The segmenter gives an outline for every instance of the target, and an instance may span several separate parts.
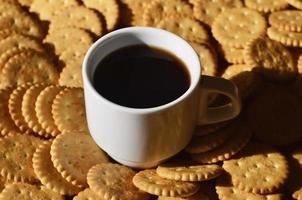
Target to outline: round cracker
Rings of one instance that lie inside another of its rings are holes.
[[[267,33],[268,37],[281,43],[285,45],[285,46],[298,47],[302,47],[302,33],[296,32],[280,31],[282,30],[277,29],[274,27],[270,27],[267,29]]]
[[[83,29],[88,30],[98,36],[100,36],[104,33],[102,21],[96,12],[83,6],[67,6],[69,7],[64,7],[61,9],[52,17],[50,26],[49,28],[50,32],[53,32],[60,28],[67,27],[74,27]]]
[[[196,183],[190,182],[185,182],[172,180],[164,179],[157,175],[156,170],[150,169],[152,170],[145,170],[141,171],[134,176],[133,178],[133,182],[135,186],[139,188],[139,189],[148,193],[160,196],[179,197],[185,197],[190,196],[194,194],[198,191],[199,187],[200,186]]]
[[[211,200],[209,196],[205,194],[203,190],[200,189],[200,190],[191,196],[187,197],[171,197],[159,196],[157,200]]]
[[[76,61],[72,62],[68,62],[65,67],[60,74],[60,77],[58,82],[60,86],[75,87],[83,87],[82,72],[81,63],[79,63]]]
[[[90,34],[86,31],[78,28],[68,27],[64,28],[61,28],[48,34],[45,40],[46,43],[48,43],[53,46],[56,54],[60,55],[64,52],[72,51],[75,55],[78,52],[86,52],[92,44],[93,43],[93,39]]]
[[[36,185],[32,185],[25,183],[11,183],[13,184],[8,184],[0,194],[0,198],[1,200],[5,200],[9,199],[14,200],[20,199],[25,200],[64,200],[64,197],[50,190],[49,190],[42,186],[43,187]]]
[[[142,12],[143,9],[143,11],[148,7],[146,6],[150,3],[149,1],[141,0],[121,0],[121,11],[120,9],[121,14],[120,21],[121,19],[121,24],[127,26],[139,26],[144,24],[143,21],[143,16],[144,12]]]
[[[194,42],[201,43],[204,41],[209,39],[209,37],[206,30],[204,26],[196,20],[191,18],[183,17],[176,18],[174,17],[167,17],[158,22],[159,23],[155,26],[158,28],[164,29],[174,33],[191,42]]]
[[[260,73],[265,77],[273,81],[284,82],[289,81],[294,79],[298,73],[297,66],[294,65],[293,59],[289,51],[281,44],[275,41],[271,40],[267,38],[257,38],[250,43],[245,49],[245,53],[246,63],[252,66],[258,66],[254,70]]]
[[[259,1],[251,0],[245,0],[244,2],[247,7],[253,9],[258,10],[259,12],[270,13],[268,12],[273,12],[287,8],[288,6],[287,0],[257,0]]]
[[[210,151],[205,152],[203,153],[195,154],[191,154],[191,158],[196,162],[206,164],[217,163],[217,162],[229,159],[237,153],[247,144],[250,139],[252,135],[252,133],[250,129],[246,126],[245,122],[241,120],[237,120],[230,125],[225,128],[225,129],[229,129],[231,130],[227,130],[233,132],[231,136],[226,140],[224,144],[221,145]]]
[[[254,39],[259,37],[265,35],[266,31],[266,21],[264,17],[256,11],[246,8],[235,8],[231,9],[228,9],[217,16],[217,17],[213,23],[212,28],[212,32],[214,37],[223,45],[239,48],[244,48],[248,43]]]
[[[128,167],[116,164],[106,163],[104,164],[99,164],[92,167],[89,171],[87,175],[87,180],[91,190],[101,198],[106,199],[128,199],[135,200],[148,199],[149,195],[143,192],[138,190],[132,183],[132,179],[136,173]]]
[[[98,196],[89,188],[86,189],[78,193],[73,199],[74,200],[88,200],[97,199],[100,197]]]
[[[15,182],[21,181],[22,182],[37,182],[38,180],[34,172],[32,165],[32,157],[34,153],[37,146],[43,142],[39,139],[33,136],[22,134],[13,134],[0,139],[0,163],[1,175],[5,177],[8,180],[12,180]]]
[[[252,70],[256,67],[251,65],[245,64],[237,64],[239,65],[234,65],[228,66],[224,73],[223,72],[222,78],[224,78],[232,81],[237,87],[240,95],[242,99],[246,99],[247,98],[257,90],[262,81],[258,74],[252,71]]]
[[[256,97],[249,105],[247,109],[247,117],[248,123],[253,131],[256,138],[266,143],[275,145],[284,146],[294,143],[302,139],[302,135],[300,134],[302,131],[302,127],[299,119],[302,119],[302,106],[300,100],[295,96],[288,91],[284,89],[278,87],[268,89],[262,94]]]
[[[8,60],[3,67],[1,79],[2,77],[1,85],[2,87],[13,86],[21,85],[27,83],[46,83],[55,84],[58,79],[58,73],[54,65],[47,56],[39,52],[32,50],[33,51],[28,51],[15,55]]]
[[[0,133],[2,136],[6,135],[10,133],[15,133],[20,132],[19,128],[17,127],[11,117],[9,112],[8,105],[9,99],[12,92],[12,89],[8,88],[4,90],[0,90],[0,111],[1,109],[0,116]]]
[[[228,175],[224,175],[224,176],[219,177],[216,182],[216,191],[218,195],[220,200],[231,200],[229,199],[244,200],[281,200],[283,199],[283,195],[281,194],[274,194],[264,195],[249,193],[241,190],[233,186],[233,184],[232,184],[229,176]]]
[[[42,92],[40,91],[44,90],[47,85],[43,84],[36,84],[38,85],[33,85],[28,88],[24,94],[22,100],[22,104],[21,109],[23,117],[29,128],[39,135],[47,138],[51,137],[43,128],[39,122],[37,116],[37,114],[35,110],[35,105],[38,95]]]
[[[285,10],[283,11],[275,12],[270,15],[269,18],[269,23],[274,27],[280,30],[298,32],[302,32],[302,11],[292,10]]]
[[[202,69],[202,74],[204,75],[213,76],[217,75],[218,69],[217,57],[216,53],[213,48],[209,44],[203,43],[197,43],[191,42],[190,44],[196,52],[198,54],[200,61]]]
[[[108,162],[108,158],[104,152],[97,146],[89,134],[82,132],[64,132],[55,138],[51,146],[51,159],[55,167],[58,171],[66,180],[74,185],[82,187],[83,186],[87,186],[87,182],[86,177],[88,170],[93,166],[99,163],[104,163]]]
[[[184,165],[180,163],[174,163],[170,162],[172,163],[167,163],[159,165],[156,170],[157,174],[161,177],[167,179],[179,181],[189,181],[193,182],[200,181],[204,181],[213,179],[221,175],[223,171],[223,169],[218,165]]]
[[[66,131],[81,131],[88,132],[88,128],[86,118],[85,111],[84,98],[83,89],[79,88],[66,88],[57,95],[53,102],[52,108],[52,112],[55,123],[61,132]]]
[[[43,53],[44,49],[40,42],[28,36],[27,36],[20,34],[11,34],[11,35],[0,41],[0,53],[1,55],[7,51],[14,48],[30,48]]]
[[[41,91],[36,100],[35,105],[35,110],[38,121],[41,125],[45,132],[54,137],[60,134],[61,133],[55,124],[55,122],[52,115],[52,108],[53,100],[55,99],[56,95],[60,93],[63,89],[62,87],[53,85],[47,87],[43,90]]]
[[[185,149],[186,152],[195,154],[197,153],[201,153],[206,152],[212,150],[217,147],[223,144],[227,138],[228,138],[233,134],[233,130],[231,129],[223,128],[219,130],[210,134],[202,136],[194,136],[191,140],[190,142]]]
[[[302,1],[300,0],[287,0],[288,3],[292,6],[298,9],[302,10]]]
[[[83,0],[83,2],[86,7],[94,9],[100,12],[104,17],[106,22],[106,26],[108,31],[113,31],[116,27],[118,23],[120,13],[118,4],[116,0]]]
[[[10,115],[11,115],[12,119],[17,127],[21,130],[21,132],[27,133],[31,133],[32,131],[28,126],[22,114],[22,109],[21,111],[22,104],[22,100],[24,95],[26,91],[30,86],[29,84],[24,84],[26,85],[19,86],[13,90],[9,98],[8,106]]]
[[[244,64],[245,62],[244,52],[244,48],[237,48],[226,46],[221,46],[223,53],[223,54],[225,58],[229,63],[238,64]]]
[[[223,168],[230,174],[232,182],[237,188],[246,192],[250,192],[258,194],[270,194],[276,192],[284,185],[288,175],[288,165],[286,160],[284,156],[275,149],[269,145],[260,143],[252,142],[247,145],[240,153],[237,157],[227,161],[223,162]]]
[[[50,150],[51,146],[51,142],[45,142],[45,143],[39,146],[35,152],[33,156],[33,167],[34,171],[38,178],[44,186],[53,191],[59,194],[64,195],[74,195],[78,193],[83,189],[74,185],[73,185],[64,179],[54,166],[51,160]]]
[[[218,15],[226,10],[226,9],[231,8],[239,8],[243,7],[242,1],[240,0],[227,0],[229,1],[221,0],[214,0],[216,1],[210,0],[204,0],[202,1],[196,1],[193,3],[194,7],[193,9],[194,13],[194,17],[200,21],[210,26],[212,26],[214,20]]]
[[[57,0],[53,1],[45,0],[33,0],[33,1],[30,7],[30,11],[33,12],[38,13],[40,19],[45,20],[51,20],[54,15],[55,15],[59,8],[70,6],[79,5],[79,1],[77,0]]]
[[[182,17],[192,17],[192,11],[193,13],[191,6],[185,2],[181,0],[158,0],[150,2],[150,4],[146,6],[146,9],[143,15],[143,19],[145,27],[146,26],[157,26],[160,21],[165,19],[167,17],[176,16],[177,18],[175,19],[178,19]]]

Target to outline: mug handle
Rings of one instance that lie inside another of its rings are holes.
[[[240,113],[241,109],[241,101],[238,93],[238,89],[236,85],[230,81],[222,78],[214,77],[203,75],[201,79],[200,96],[200,102],[199,107],[200,107],[199,111],[200,111],[198,119],[198,125],[203,125],[221,122],[224,121],[229,120],[236,117]],[[221,106],[215,107],[208,107],[208,97],[209,93],[215,93],[222,94],[230,98],[231,102],[227,104]]]

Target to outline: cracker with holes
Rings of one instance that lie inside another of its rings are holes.
[[[37,119],[39,123],[42,127],[45,132],[53,137],[57,136],[61,133],[56,125],[52,115],[52,108],[53,100],[55,99],[56,95],[60,93],[63,89],[63,88],[59,86],[51,85],[52,86],[48,86],[39,93],[35,102],[35,110]]]
[[[58,171],[66,180],[72,184],[80,187],[87,186],[87,182],[86,177],[88,170],[93,166],[99,163],[107,163],[108,159],[107,155],[97,146],[91,137],[88,133],[80,132],[64,132],[55,138],[52,143],[50,152],[53,163],[55,167]]]
[[[267,38],[257,38],[249,43],[245,50],[245,60],[248,65],[257,66],[254,70],[260,73],[264,77],[277,82],[284,82],[292,80],[295,78],[298,72],[297,68],[294,63],[292,56],[288,50],[281,44],[275,41],[271,40]]]
[[[89,8],[94,9],[98,11],[102,14],[105,19],[106,25],[107,30],[110,31],[114,30],[116,27],[118,23],[120,16],[120,12],[118,2],[115,0],[83,0],[84,5]]]
[[[41,27],[39,22],[23,10],[21,6],[15,3],[11,3],[6,1],[2,1],[0,7],[0,13],[2,14],[0,17],[0,29],[4,29],[8,28],[14,30],[16,30],[26,35],[29,35],[40,39],[42,38],[44,34]]]
[[[183,197],[170,197],[160,196],[159,195],[158,200],[209,200],[210,198],[209,196],[205,194],[202,190],[199,190],[199,191],[192,195],[193,196]]]
[[[149,1],[141,0],[121,0],[121,7],[120,11],[121,15],[120,19],[122,24],[128,26],[138,26],[143,25],[143,12],[147,7],[150,2]]]
[[[181,163],[174,162],[170,162],[159,165],[156,170],[157,174],[161,177],[167,179],[179,181],[191,181],[189,182],[203,181],[210,180],[216,178],[222,174],[223,170],[219,165],[185,165]]]
[[[194,136],[190,142],[185,149],[186,152],[191,153],[193,154],[206,152],[212,150],[217,147],[223,144],[225,141],[227,139],[232,135],[233,131],[232,129],[224,128],[221,129],[216,131],[210,134],[202,136]]]
[[[89,188],[86,189],[78,193],[73,199],[74,200],[82,200],[93,199],[97,199],[100,197],[98,196]]]
[[[108,199],[128,199],[135,200],[148,199],[149,195],[146,193],[141,191],[132,184],[132,179],[136,173],[131,169],[122,165],[107,163],[99,164],[92,167],[89,171],[87,175],[87,180],[89,185],[91,189],[95,194],[101,198]]]
[[[36,111],[35,110],[35,104],[38,96],[42,90],[44,90],[47,85],[43,84],[36,84],[38,85],[33,85],[28,88],[24,94],[22,99],[21,110],[25,121],[30,129],[31,129],[40,136],[48,138],[51,137],[42,127],[38,120]]]
[[[58,8],[62,8],[63,7],[79,5],[79,1],[75,0],[58,0],[54,1],[44,0],[33,0],[32,4],[30,6],[30,11],[33,12],[37,13],[42,20],[51,20],[58,10]]]
[[[194,7],[193,9],[194,13],[194,17],[200,21],[210,26],[212,26],[214,20],[218,15],[226,10],[226,9],[231,8],[239,8],[243,7],[242,1],[240,0],[227,0],[229,1],[221,0],[215,0],[217,1],[209,0],[204,0],[202,1],[196,1],[193,3]]]
[[[52,108],[52,112],[55,123],[61,132],[66,131],[88,131],[87,123],[86,118],[85,111],[84,98],[83,89],[79,88],[66,88],[58,94],[55,98],[53,102]]]
[[[229,159],[237,153],[247,144],[250,139],[252,135],[252,131],[247,127],[245,122],[241,120],[238,120],[226,127],[224,131],[229,131],[233,132],[231,135],[224,143],[210,151],[195,154],[191,154],[191,158],[195,161],[199,163],[206,164],[216,163],[220,161],[227,160]]]
[[[11,34],[11,35],[0,41],[0,53],[2,57],[2,54],[11,49],[16,48],[20,49],[21,48],[30,48],[40,52],[42,52],[44,51],[43,47],[40,42],[28,36],[27,36],[20,34]]]
[[[251,0],[245,0],[245,5],[249,8],[257,10],[260,12],[266,13],[273,12],[287,8],[288,6],[287,0],[257,0],[259,1]]]
[[[60,28],[67,27],[74,27],[84,29],[90,31],[90,32],[96,34],[94,35],[100,36],[104,33],[103,26],[102,22],[97,13],[93,10],[87,8],[83,6],[71,6],[67,7],[64,7],[60,10],[52,17],[50,26],[49,28],[51,32],[54,32]]]
[[[221,49],[223,54],[225,58],[229,63],[238,64],[243,64],[245,63],[244,52],[244,48],[238,48],[227,46],[225,46],[221,45]]]
[[[203,25],[198,22],[198,21],[191,18],[181,17],[175,19],[175,17],[167,17],[160,21],[159,21],[156,27],[167,30],[174,33],[191,42],[194,42],[201,43],[208,39],[209,37],[206,30]]]
[[[87,31],[77,28],[69,27],[65,27],[67,28],[61,28],[49,33],[45,39],[45,42],[49,44],[51,48],[54,48],[56,55],[60,55],[64,52],[72,51],[73,52],[77,51],[80,52],[86,52],[93,42],[93,38],[92,37]]]
[[[75,61],[71,61],[67,63],[60,74],[59,80],[58,81],[59,85],[63,86],[72,87],[83,87],[82,72],[81,64],[79,62]]]
[[[27,184],[29,183],[13,183],[5,186],[4,190],[0,193],[0,200],[14,199],[31,200],[64,200],[64,197],[42,186]]]
[[[266,20],[261,14],[256,11],[246,8],[232,8],[234,9],[229,9],[222,13],[218,15],[213,23],[212,28],[212,32],[215,38],[223,45],[239,48],[243,48],[247,44],[254,39],[259,37],[265,35],[266,31]]]
[[[294,143],[302,139],[302,135],[300,134],[302,131],[302,127],[300,123],[300,119],[302,118],[302,106],[300,100],[296,96],[285,89],[279,87],[273,88],[266,89],[266,92],[258,96],[251,103],[247,109],[247,120],[257,139],[270,144],[282,146],[286,146]]]
[[[152,169],[147,169],[149,170],[144,170],[137,173],[133,178],[133,182],[136,187],[137,187],[141,190],[151,194],[160,196],[179,197],[185,197],[190,196],[194,194],[198,191],[199,187],[198,183],[188,182],[178,181],[161,178],[161,177],[157,175],[156,170]]]
[[[1,109],[0,118],[0,134],[3,136],[8,134],[9,133],[15,133],[20,132],[19,128],[17,127],[11,117],[9,112],[8,105],[9,100],[12,90],[13,89],[8,88],[4,90],[0,90],[0,111]]]
[[[283,11],[275,12],[269,15],[269,23],[274,27],[280,30],[298,32],[302,32],[302,11],[292,10],[285,10]]]
[[[160,21],[166,19],[164,18],[174,16],[178,17],[177,19],[181,18],[182,17],[192,17],[192,9],[190,5],[183,1],[179,0],[155,0],[157,1],[152,1],[148,6],[147,4],[146,9],[143,16],[144,24],[146,26],[157,26]],[[176,23],[174,22],[170,20],[172,24],[173,23]]]
[[[202,73],[203,75],[214,76],[217,74],[218,70],[217,56],[215,51],[213,47],[209,44],[205,42],[201,43],[192,42],[190,43],[198,55],[199,57],[202,68]]]
[[[30,86],[29,84],[24,84],[26,85],[19,86],[13,90],[9,98],[8,105],[9,112],[12,118],[12,119],[21,132],[26,133],[31,133],[32,131],[28,126],[22,114],[22,109],[21,111],[22,105],[22,100],[24,95],[26,91]]]
[[[231,180],[229,176],[227,174],[218,178],[216,182],[216,191],[218,195],[220,200],[228,200],[232,199],[241,200],[248,200],[246,199],[253,200],[282,200],[284,196],[281,194],[270,194],[264,195],[251,193],[243,191],[239,189],[233,185]]]
[[[264,144],[255,142],[251,142],[243,149],[237,157],[232,159],[233,160],[224,161],[223,168],[230,174],[232,182],[237,188],[246,192],[250,192],[258,194],[268,194],[277,192],[285,183],[287,179],[288,175],[288,165],[286,160],[284,156],[271,146]]]
[[[35,152],[33,156],[33,167],[34,171],[38,178],[45,187],[59,194],[64,195],[74,195],[78,193],[83,189],[71,184],[71,183],[64,179],[54,166],[51,160],[50,150],[51,146],[51,142],[44,142],[46,143],[40,145]]]
[[[291,32],[280,30],[274,27],[270,27],[267,29],[267,33],[268,37],[285,45],[285,46],[296,47],[302,47],[302,33],[300,32]]]
[[[262,81],[261,77],[256,73],[252,71],[255,67],[256,66],[245,64],[237,64],[229,66],[227,68],[222,75],[222,79],[223,78],[233,81],[236,85],[238,89],[240,95],[242,99],[246,99],[247,98],[257,90],[260,85]]]
[[[50,59],[46,55],[36,51],[32,50],[28,50],[28,51],[17,54],[11,57],[5,64],[2,69],[2,72],[0,82],[1,87],[15,86],[20,85],[27,83],[46,83],[53,84],[57,83],[58,77],[58,73],[54,65]]]
[[[13,134],[0,139],[0,161],[1,175],[5,177],[7,180],[11,180],[16,182],[20,181],[21,182],[32,182],[30,183],[39,182],[34,172],[32,165],[32,157],[38,145],[43,141],[33,136],[22,134]]]

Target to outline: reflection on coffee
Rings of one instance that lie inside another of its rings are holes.
[[[171,53],[159,48],[145,45],[135,45],[119,49],[106,56],[98,65],[95,71],[93,79],[93,84],[98,93],[108,100],[120,105],[133,108],[149,108],[164,105],[176,99],[186,92],[190,85],[190,76],[186,66],[181,60]]]

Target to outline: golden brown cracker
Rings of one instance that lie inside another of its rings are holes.
[[[300,0],[287,0],[288,3],[292,6],[298,9],[302,10],[302,1]]]
[[[226,140],[224,144],[221,145],[210,151],[205,152],[203,153],[195,154],[191,154],[191,158],[196,162],[205,164],[208,163],[217,163],[217,162],[229,159],[237,153],[247,144],[250,139],[252,135],[252,131],[247,127],[245,122],[241,120],[237,120],[230,125],[225,128],[226,129],[231,129],[228,131],[233,131],[233,134]]]
[[[89,188],[86,189],[78,193],[73,199],[74,200],[83,200],[96,199],[100,197],[98,196]]]
[[[267,33],[268,37],[281,43],[285,45],[285,46],[296,47],[302,47],[302,33],[298,32],[294,32],[282,31],[274,27],[270,27],[267,29]]]
[[[253,131],[256,138],[266,143],[275,145],[284,146],[294,143],[302,139],[301,131],[302,133],[302,127],[298,119],[302,119],[302,106],[300,100],[295,96],[288,91],[280,87],[276,87],[274,88],[266,89],[264,93],[256,97],[249,105],[247,109],[247,120],[249,125]]]
[[[87,185],[86,176],[89,169],[94,165],[100,163],[104,163],[108,162],[108,158],[106,154],[98,147],[89,134],[82,132],[77,132],[65,132],[56,137],[51,145],[51,149],[50,154],[55,167],[58,171],[66,180],[74,185],[82,187]]]
[[[106,22],[106,26],[108,31],[113,31],[116,27],[117,26],[120,15],[120,12],[118,2],[115,0],[83,0],[83,2],[86,7],[94,9],[100,12],[104,17]]]
[[[207,195],[200,189],[200,190],[191,196],[185,197],[170,197],[160,196],[159,195],[158,200],[211,200],[209,196]]]
[[[0,161],[1,175],[5,177],[8,180],[12,180],[16,182],[20,181],[23,182],[37,182],[38,180],[34,172],[32,165],[32,157],[36,147],[43,141],[33,136],[22,134],[13,134],[0,139]]]
[[[173,16],[180,17],[192,17],[192,13],[193,13],[191,6],[185,2],[180,0],[155,0],[146,6],[146,10],[144,12],[143,17],[144,25],[147,26],[157,26],[160,21],[165,19],[166,17]]]
[[[197,192],[199,188],[199,185],[195,183],[178,181],[165,179],[157,175],[156,170],[151,169],[145,170],[138,172],[133,178],[133,184],[141,190],[149,193],[152,194],[160,196],[179,197],[183,197],[190,196]]]
[[[68,62],[65,67],[60,74],[60,76],[58,82],[60,86],[75,87],[83,87],[82,73],[82,69],[81,64],[76,61],[72,62]]]
[[[14,86],[21,85],[27,83],[49,83],[55,84],[58,79],[58,73],[54,65],[50,59],[46,55],[36,51],[32,50],[33,51],[28,51],[15,55],[8,60],[3,67],[1,77],[1,87]]]
[[[256,11],[246,8],[232,8],[234,9],[229,9],[222,13],[218,15],[213,23],[212,28],[212,32],[214,37],[223,45],[239,48],[244,48],[248,43],[254,39],[259,37],[265,35],[266,31],[266,20],[261,14]]]
[[[244,48],[236,48],[228,46],[221,46],[223,53],[223,54],[225,58],[229,63],[238,64],[244,64],[245,62],[244,52]]]
[[[288,31],[298,32],[302,32],[302,11],[292,10],[283,10],[285,11],[281,11],[275,12],[269,15],[269,23],[274,27],[281,30]]]
[[[100,36],[104,34],[103,25],[101,20],[96,11],[87,8],[83,6],[67,6],[69,7],[64,7],[60,10],[52,17],[49,29],[52,33],[53,32],[60,28],[69,27],[74,27],[84,29],[89,31],[93,33],[98,36]]]
[[[148,199],[149,195],[146,193],[141,191],[135,187],[132,183],[132,179],[136,173],[131,169],[121,165],[108,163],[102,163],[104,164],[99,164],[92,167],[89,171],[87,175],[87,180],[91,190],[101,198],[108,199],[130,199],[135,200]]]
[[[61,132],[66,131],[82,131],[87,132],[88,130],[85,111],[84,98],[83,89],[79,88],[66,88],[57,95],[53,102],[52,108],[52,112],[55,123]]]
[[[36,150],[33,156],[33,167],[34,171],[38,178],[44,186],[51,190],[52,190],[57,193],[63,195],[74,195],[78,193],[83,189],[81,188],[73,185],[64,179],[54,166],[51,160],[50,150],[51,144],[51,142],[44,142],[46,143],[40,145]]]
[[[249,8],[257,10],[260,12],[268,13],[273,12],[287,8],[288,6],[287,0],[257,0],[259,1],[251,0],[244,0],[245,5]]]
[[[200,21],[210,26],[212,25],[214,20],[218,15],[226,10],[226,9],[231,8],[239,8],[243,7],[242,1],[240,0],[227,0],[229,1],[221,0],[215,0],[217,1],[208,0],[198,1],[198,0],[193,3],[194,7],[193,9],[194,13],[194,17]]]
[[[288,165],[285,157],[278,151],[274,148],[266,144],[259,143],[255,142],[251,142],[234,158],[223,163],[223,168],[230,174],[232,182],[237,188],[246,192],[250,192],[258,194],[269,194],[273,193],[278,192],[280,188],[284,185],[287,179],[288,175]]]
[[[245,57],[247,65],[256,66],[258,67],[253,70],[260,73],[264,77],[277,82],[284,82],[289,81],[294,79],[298,72],[297,68],[294,64],[293,58],[288,50],[281,44],[275,41],[271,40],[267,38],[257,38],[248,44],[248,45],[245,49]]]
[[[9,112],[8,105],[9,99],[12,92],[12,88],[8,88],[4,90],[0,90],[0,111],[1,109],[0,116],[0,133],[2,136],[6,135],[10,133],[15,133],[20,132],[19,128],[17,127],[11,117]]]
[[[52,113],[52,107],[53,101],[58,93],[60,93],[63,89],[63,87],[52,85],[47,87],[43,90],[41,92],[38,96],[35,103],[35,110],[38,121],[41,125],[45,132],[54,137],[61,133],[58,129],[53,118]]]

